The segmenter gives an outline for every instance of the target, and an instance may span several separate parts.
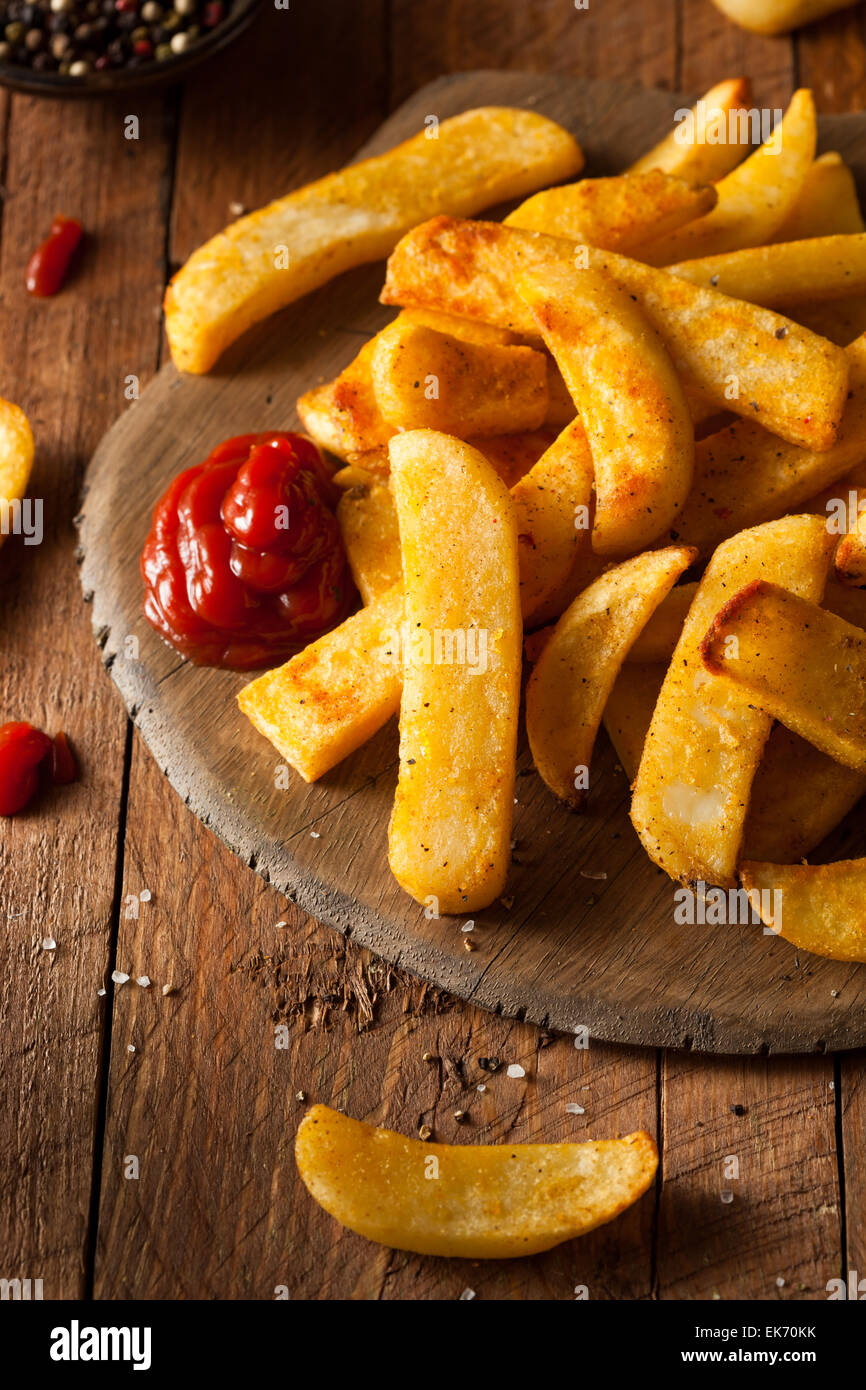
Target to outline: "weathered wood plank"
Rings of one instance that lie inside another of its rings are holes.
[[[78,1296],[84,1291],[95,1128],[105,1003],[97,997],[108,964],[126,721],[101,668],[76,574],[73,522],[84,463],[102,432],[124,408],[124,377],[135,373],[144,385],[156,366],[164,220],[155,194],[167,168],[161,98],[137,99],[142,139],[125,141],[123,123],[130,104],[71,104],[0,96],[0,128],[8,110],[8,152],[2,222],[0,391],[27,410],[38,445],[30,495],[44,502],[44,541],[30,548],[11,538],[0,551],[1,641],[0,719],[26,718],[51,730],[66,728],[82,759],[82,784],[50,794],[29,812],[3,824],[0,852],[3,932],[0,941],[0,1008],[4,1038],[0,1086],[1,1245],[3,1277],[43,1278],[45,1298]],[[69,285],[53,300],[33,301],[23,288],[26,260],[58,212],[81,217],[90,241]],[[59,943],[54,954],[40,948],[49,935]]]

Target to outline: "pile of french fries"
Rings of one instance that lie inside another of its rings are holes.
[[[402,888],[435,913],[473,913],[502,895],[508,875],[523,652],[533,654],[525,701],[528,738],[539,776],[566,806],[592,805],[592,750],[602,722],[633,782],[631,819],[649,857],[677,882],[743,889],[767,926],[799,947],[843,960],[866,961],[866,860],[819,866],[801,864],[866,792],[866,235],[850,170],[835,152],[818,156],[812,93],[800,89],[767,142],[749,150],[748,123],[728,122],[726,139],[707,139],[706,119],[748,107],[748,85],[734,80],[714,87],[695,108],[686,141],[678,129],[620,176],[543,187],[499,222],[467,218],[467,192],[437,181],[436,200],[417,189],[387,225],[392,245],[381,301],[400,310],[334,381],[312,386],[297,404],[306,431],[339,461],[341,531],[364,606],[343,624],[240,692],[240,707],[307,781],[321,777],[400,712],[400,764],[389,838],[390,865]],[[509,194],[575,175],[583,160],[569,135],[523,112],[533,141]],[[504,117],[477,112],[457,119],[482,164],[489,123],[499,162],[496,196],[506,197]],[[307,267],[293,286],[241,292],[232,332],[308,287]],[[180,361],[205,361],[226,335],[224,304],[197,344],[187,340]],[[341,196],[362,198],[354,225],[382,222],[362,201],[377,180],[358,165]],[[173,303],[193,302],[205,283],[202,251],[191,284],[178,276]],[[353,262],[343,229],[334,227],[336,269]],[[397,152],[401,179],[418,176],[404,145]],[[769,915],[767,886],[782,890],[783,914]],[[309,208],[311,190],[282,201]]]

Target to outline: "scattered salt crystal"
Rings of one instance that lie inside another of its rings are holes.
[[[118,970],[114,970],[111,975],[111,980],[115,983],[119,985],[125,984],[130,978],[129,974]]]
[[[43,939],[41,944],[43,949],[47,951],[52,951],[56,949],[57,943],[55,939],[51,937],[47,937]]]
[[[241,201],[233,201],[229,203],[229,212],[231,216],[237,218],[243,216],[246,212],[246,207]]]
[[[143,988],[148,988],[151,983],[150,977],[146,975],[137,976],[136,983]]]
[[[479,1093],[485,1093],[487,1088],[485,1084],[482,1083],[477,1086],[476,1089]]]
[[[511,1078],[520,1078],[525,1077],[526,1073],[525,1069],[519,1064],[514,1063],[509,1065],[507,1069],[507,1076]]]
[[[475,1299],[476,1295],[475,1291],[473,1289],[466,1287],[461,1293],[458,1301],[470,1301]]]
[[[168,983],[163,985],[162,990],[163,996],[166,996],[174,992],[176,988],[173,983]]]
[[[775,1281],[778,1288],[784,1287],[786,1282],[784,1278],[780,1276],[778,1276]]]
[[[106,995],[106,988],[101,988],[97,990],[97,995],[101,997]]]
[[[127,1048],[128,1052],[133,1053],[137,1050],[133,1044],[129,1044]]]
[[[316,839],[321,838],[320,832],[310,831],[310,837]]]
[[[585,1108],[575,1103],[568,1103],[565,1107],[566,1112],[570,1114],[579,1115],[585,1114]]]
[[[830,990],[831,998],[837,998],[840,992],[836,989]]]
[[[281,920],[275,924],[275,929],[279,929],[284,928],[288,925],[285,920]]]
[[[463,925],[461,929],[462,933],[467,933],[474,930],[475,924],[473,920],[470,920]]]
[[[139,896],[140,902],[146,902],[151,900],[152,895],[150,890],[145,888],[140,892]]]
[[[306,1098],[306,1094],[303,1090],[299,1090],[296,1094],[296,1099],[299,1101],[304,1101]]]

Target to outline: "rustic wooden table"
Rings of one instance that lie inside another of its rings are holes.
[[[45,543],[30,549],[13,540],[0,551],[0,715],[68,729],[83,757],[84,779],[3,826],[0,889],[0,1277],[43,1278],[45,1297],[271,1299],[282,1284],[293,1298],[455,1298],[470,1285],[480,1298],[570,1299],[581,1284],[593,1299],[825,1299],[827,1280],[866,1268],[866,1074],[863,1057],[713,1058],[593,1044],[588,1050],[449,1000],[375,960],[292,908],[228,853],[185,809],[132,729],[99,661],[76,576],[74,519],[84,465],[102,433],[124,408],[128,376],[149,380],[163,356],[159,303],[170,271],[228,219],[232,203],[252,207],[345,161],[391,110],[423,82],[450,70],[490,67],[601,76],[697,93],[723,76],[750,73],[759,105],[782,106],[796,84],[811,84],[822,112],[861,110],[866,96],[866,16],[859,7],[790,39],[760,40],[730,26],[707,0],[593,0],[585,12],[565,0],[451,0],[294,0],[288,12],[269,8],[248,37],[183,88],[111,102],[56,103],[0,93],[0,178],[2,185],[0,392],[26,408],[39,441],[33,492],[46,500]],[[424,1122],[442,1139],[565,1140],[645,1128],[657,1134],[662,1155],[657,1190],[612,1226],[536,1259],[483,1266],[413,1257],[378,1248],[341,1229],[309,1200],[295,1174],[291,1144],[304,1104],[298,1093],[412,1134]],[[73,284],[38,310],[23,289],[24,261],[58,211],[78,215],[93,236]],[[482,1072],[479,1057],[521,1062],[525,1081]],[[96,994],[115,967],[156,982],[148,991],[131,983]],[[124,138],[124,116],[139,115],[140,139]]]

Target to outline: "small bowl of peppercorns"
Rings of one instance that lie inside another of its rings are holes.
[[[261,0],[0,0],[0,84],[40,96],[85,96],[176,80],[193,66],[230,43],[251,21]]]

